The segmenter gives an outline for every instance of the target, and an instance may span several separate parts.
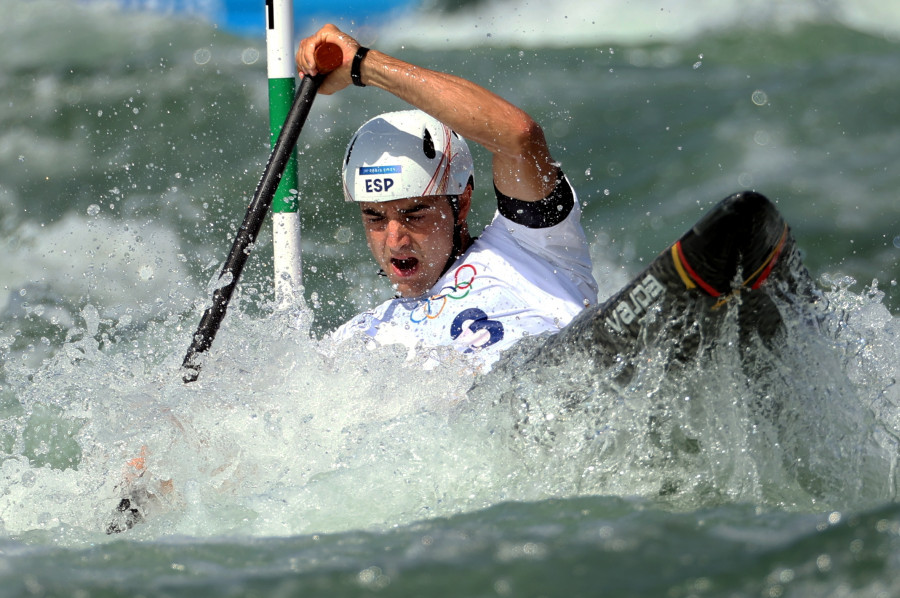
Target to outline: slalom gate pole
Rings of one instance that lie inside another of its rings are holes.
[[[297,154],[295,150],[290,156],[272,203],[273,222],[274,286],[276,305],[283,308],[294,306],[302,291],[301,240],[298,193]],[[293,0],[266,0],[266,35],[269,105],[270,143],[274,146],[294,99],[295,85],[293,51]]]

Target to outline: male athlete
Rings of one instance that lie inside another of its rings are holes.
[[[368,245],[375,259],[397,292],[396,297],[352,319],[334,332],[337,339],[363,333],[379,344],[401,343],[412,350],[451,345],[488,369],[505,349],[526,336],[561,329],[588,305],[597,303],[597,291],[575,192],[550,154],[542,129],[529,115],[488,90],[456,76],[418,67],[364,46],[330,24],[300,42],[295,62],[301,75],[317,75],[314,53],[319,44],[330,41],[341,47],[345,61],[322,82],[318,93],[332,94],[350,85],[378,87],[409,103],[415,110],[384,114],[365,123],[350,140],[342,165],[345,200],[359,203]],[[477,239],[471,238],[467,224],[474,184],[474,167],[465,138],[481,144],[492,153],[493,180],[499,211]]]
[[[459,77],[421,68],[369,49],[329,24],[300,43],[296,58],[300,74],[316,75],[314,51],[325,40],[340,45],[345,61],[320,84],[319,93],[332,94],[351,84],[379,87],[408,102],[415,110],[384,114],[365,123],[350,140],[342,167],[345,199],[359,203],[369,248],[399,296],[350,320],[334,333],[339,339],[363,332],[380,344],[401,343],[413,351],[448,345],[471,355],[477,364],[488,370],[504,350],[525,336],[560,330],[598,296],[575,193],[550,153],[541,128],[524,112],[489,91]],[[106,529],[108,534],[122,532],[143,521],[149,508],[173,490],[171,481],[155,482],[152,492],[135,480],[151,477],[145,469],[146,446],[139,457],[128,462],[121,498]],[[467,224],[474,183],[474,169],[468,146],[460,135],[482,144],[493,154],[492,167],[498,212],[477,240],[470,236]]]

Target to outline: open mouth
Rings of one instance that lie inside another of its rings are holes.
[[[418,264],[419,259],[412,257],[410,258],[402,259],[392,258],[391,263],[396,273],[402,276],[408,276],[414,272]]]

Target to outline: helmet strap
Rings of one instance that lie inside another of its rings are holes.
[[[451,252],[445,265],[442,271],[442,275],[446,273],[455,262],[468,248],[471,243],[471,240],[463,247],[462,226],[459,217],[460,208],[459,207],[459,195],[449,195],[448,200],[453,216],[454,221],[453,230],[453,243]]]

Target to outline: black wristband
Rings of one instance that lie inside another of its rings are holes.
[[[360,70],[361,63],[367,54],[369,49],[360,45],[353,59],[351,67],[351,77],[352,81],[355,86],[363,87],[367,86],[362,82]]]

